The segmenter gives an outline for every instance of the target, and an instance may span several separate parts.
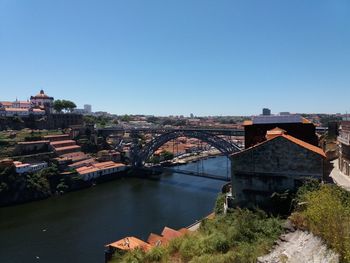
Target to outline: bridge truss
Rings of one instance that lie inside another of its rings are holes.
[[[151,157],[154,152],[167,142],[180,137],[196,138],[216,148],[222,153],[227,156],[233,153],[241,150],[241,148],[235,144],[218,136],[219,131],[217,130],[209,131],[211,130],[191,129],[175,129],[171,130],[166,130],[162,133],[144,145],[140,145],[137,139],[139,131],[131,131],[133,138],[135,138],[131,152],[131,162],[134,167],[139,167],[143,166],[146,161]]]

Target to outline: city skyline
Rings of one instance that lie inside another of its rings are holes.
[[[80,108],[85,104],[92,104],[94,111],[106,111],[117,114],[176,115],[188,115],[192,112],[195,116],[224,115],[255,115],[260,113],[262,108],[267,107],[274,113],[285,111],[305,113],[344,113],[350,109],[346,101],[350,94],[350,54],[348,50],[350,43],[350,20],[348,16],[350,5],[347,1],[311,1],[307,2],[253,1],[222,1],[214,3],[207,1],[146,1],[106,1],[102,4],[95,1],[56,2],[36,1],[11,1],[1,0],[0,5],[0,76],[1,100],[27,99],[42,89],[56,99],[68,99],[74,101]],[[338,102],[332,104],[332,98]]]

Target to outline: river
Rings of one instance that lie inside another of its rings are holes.
[[[165,225],[176,229],[187,226],[212,212],[216,197],[224,182],[215,180],[195,177],[174,172],[161,175],[161,180],[153,180],[134,178],[125,178],[102,184],[95,187],[40,201],[10,207],[0,208],[0,263],[30,263],[34,262],[65,263],[75,262],[94,263],[104,262],[104,245],[127,236],[135,236],[145,240],[151,232],[159,234]],[[228,164],[226,157],[220,156],[195,163],[191,163],[181,166],[180,169],[196,170],[205,168],[203,172],[220,175],[226,177]]]

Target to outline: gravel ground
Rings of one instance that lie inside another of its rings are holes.
[[[269,254],[258,258],[258,263],[275,263],[279,262],[284,263],[339,263],[339,255],[327,248],[327,247],[321,239],[315,236],[311,233],[298,230],[297,231],[288,233],[281,236],[279,241],[276,242],[277,244]]]

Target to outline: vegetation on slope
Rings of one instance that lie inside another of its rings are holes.
[[[280,218],[268,217],[266,213],[262,211],[251,211],[244,209],[234,209],[225,215],[223,214],[216,215],[215,219],[205,219],[202,223],[200,229],[196,232],[182,236],[171,241],[167,246],[161,247],[156,247],[146,253],[140,250],[135,250],[121,256],[117,255],[111,262],[122,262],[126,263],[137,262],[143,263],[160,262],[189,262],[194,263],[219,262],[255,262],[257,257],[267,253],[282,231]],[[217,204],[222,205],[221,198],[219,196]],[[214,210],[220,211],[218,208]]]
[[[29,141],[42,140],[45,135],[63,134],[61,130],[39,130],[23,129],[19,131],[0,131],[0,159],[9,157],[13,156],[15,147],[18,142],[27,141]]]
[[[223,216],[221,207],[224,199],[221,194],[217,200],[215,212],[219,213],[213,220],[205,219],[197,233],[189,234],[171,241],[168,246],[155,248],[146,253],[140,250],[133,251],[121,256],[116,256],[112,262],[147,262],[189,262],[193,263],[202,262],[256,262],[257,257],[267,253],[282,231],[281,222],[278,218],[268,217],[264,211],[251,211],[244,209],[235,209]],[[309,231],[323,239],[329,247],[340,254],[341,262],[350,262],[350,193],[335,185],[321,184],[315,181],[310,181],[300,188],[294,200],[295,209],[290,218],[295,225],[300,229]]]
[[[60,175],[57,166],[53,165],[38,172],[33,173],[17,174],[14,167],[0,167],[0,206],[26,202],[46,198],[54,194],[58,193],[62,194],[70,190],[72,185],[76,179],[74,176],[64,176]]]
[[[313,183],[300,187],[297,199],[299,206],[292,215],[291,218],[295,225],[302,229],[306,229],[325,240],[329,247],[333,249],[340,254],[342,262],[350,262],[350,193],[335,185],[321,185]]]

